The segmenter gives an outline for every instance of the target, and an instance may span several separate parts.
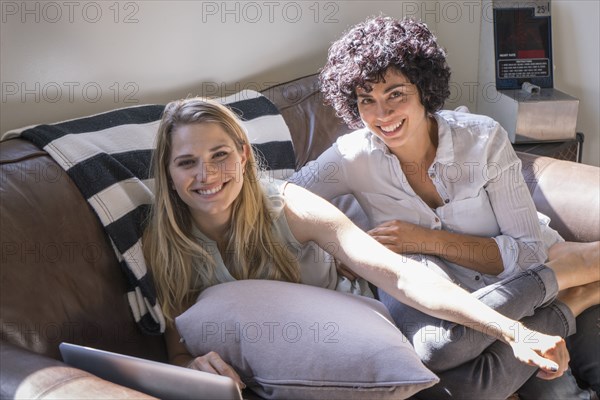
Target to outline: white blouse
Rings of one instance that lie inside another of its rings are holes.
[[[545,243],[536,209],[521,172],[521,162],[514,152],[505,130],[495,121],[485,116],[449,111],[435,113],[439,131],[439,142],[436,157],[427,171],[445,205],[432,209],[414,192],[402,170],[399,161],[379,138],[366,129],[358,130],[343,136],[319,157],[294,174],[289,180],[329,200],[345,194],[352,194],[365,212],[371,228],[387,221],[399,219],[431,229],[440,229],[465,234],[493,238],[498,244],[505,270],[497,276],[486,275],[435,257],[422,256],[421,261],[427,264],[435,263],[456,282],[468,289],[475,290],[545,261],[547,257],[547,247],[560,239],[548,226],[542,227],[549,242]]]

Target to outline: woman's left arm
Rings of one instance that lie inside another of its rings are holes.
[[[505,130],[497,123],[490,148],[491,155],[489,164],[497,169],[497,173],[491,175],[485,188],[489,201],[501,233],[493,238],[499,246],[505,270],[499,277],[507,277],[537,264],[545,262],[547,258],[547,250],[543,241],[536,208],[522,173],[522,164],[515,152]]]
[[[371,236],[389,249],[400,254],[412,254],[416,253],[434,255],[454,263],[485,274],[498,275],[504,271],[504,265],[497,242],[491,238],[463,234],[436,229],[431,229],[400,220],[390,220],[368,231]]]
[[[527,364],[538,366],[543,369],[545,378],[551,379],[560,376],[568,366],[568,354],[563,340],[559,337],[546,335],[528,330],[520,323],[505,317],[488,307],[454,284],[438,276],[415,261],[397,254],[386,248],[353,224],[343,213],[326,201],[304,189],[292,184],[287,184],[284,193],[286,201],[285,214],[292,232],[298,241],[302,243],[313,240],[323,248],[330,249],[333,256],[342,261],[358,275],[376,285],[403,303],[436,317],[471,327],[504,341],[512,347],[516,357]]]

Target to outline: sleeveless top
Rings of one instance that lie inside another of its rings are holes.
[[[270,212],[273,222],[273,230],[280,238],[281,242],[293,255],[297,256],[300,271],[301,283],[369,297],[374,297],[367,282],[361,278],[351,281],[337,272],[334,258],[315,243],[311,241],[304,244],[299,243],[292,233],[289,226],[284,212],[285,198],[283,194],[287,181],[272,179],[265,179],[260,181],[269,203]],[[193,237],[198,240],[213,258],[216,265],[215,273],[218,282],[223,283],[237,280],[230,273],[218,249],[216,242],[210,239],[200,231],[194,224],[192,230]],[[209,287],[200,283],[200,279],[196,279],[196,289],[202,290]],[[194,259],[192,263],[199,263],[199,259]]]

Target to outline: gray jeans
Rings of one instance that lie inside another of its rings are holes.
[[[591,388],[600,399],[600,304],[589,308],[579,315],[576,320],[577,332],[566,339],[571,358],[570,365],[576,378],[582,386]]]
[[[398,327],[411,342],[424,364],[441,378],[438,384],[417,394],[420,399],[505,399],[525,385],[536,372],[536,368],[526,365],[515,358],[511,347],[490,336],[470,328],[433,317],[400,303],[383,291],[379,290],[380,300],[386,305]],[[471,293],[478,299],[493,309],[513,319],[521,321],[527,327],[549,334],[567,337],[575,332],[575,317],[563,303],[554,300],[558,289],[554,272],[542,265]],[[553,396],[560,390],[566,395],[560,398],[590,399],[589,394],[579,389],[568,373],[564,378],[552,381],[535,382],[543,392],[546,385]],[[541,392],[538,398],[547,398]]]

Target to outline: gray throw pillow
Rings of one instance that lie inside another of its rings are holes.
[[[267,399],[403,399],[438,382],[438,378],[422,364],[409,342],[397,328],[384,305],[372,299],[307,285],[265,280],[244,280],[216,285],[203,291],[194,306],[175,319],[177,328],[191,354],[196,356],[215,351],[239,373],[245,383],[260,396]]]

